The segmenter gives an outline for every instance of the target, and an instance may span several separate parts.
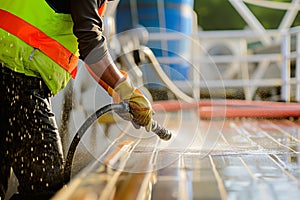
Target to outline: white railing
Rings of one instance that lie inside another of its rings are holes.
[[[282,54],[283,58],[282,65],[282,78],[283,82],[282,89],[282,99],[286,101],[290,101],[291,94],[295,94],[295,101],[300,102],[300,27],[294,27],[287,31],[283,34],[282,45]],[[291,77],[291,64],[293,60],[295,63],[295,77]],[[295,47],[296,48],[292,49],[292,38],[294,39],[295,43]],[[296,87],[291,87],[294,86]]]
[[[261,34],[254,31],[247,30],[229,31],[200,31],[196,34],[190,36],[190,42],[197,43],[189,54],[193,55],[191,61],[190,60],[193,73],[200,73],[202,77],[201,81],[194,80],[195,76],[191,75],[189,80],[187,80],[188,84],[178,80],[178,86],[185,90],[184,86],[192,84],[194,88],[201,89],[203,87],[218,88],[239,87],[243,88],[246,100],[252,100],[258,87],[281,87],[281,100],[286,101],[295,101],[300,102],[300,41],[300,27],[295,27],[284,31],[270,30],[266,31],[267,36],[280,42],[264,47],[274,48],[278,47],[278,51],[267,51],[263,53],[258,53],[246,46],[253,41],[258,41]],[[215,42],[213,41],[229,41],[233,44],[243,43],[239,48],[240,53],[231,55],[210,55],[206,53],[207,49],[203,43]],[[201,72],[204,66],[208,67],[208,64],[214,64],[218,66],[225,63],[229,64],[238,63],[238,68],[234,68],[230,69],[229,74],[239,74],[237,79],[236,76],[224,78],[222,76],[218,79],[203,80],[206,76]],[[161,41],[187,39],[187,38],[178,33],[150,33],[149,41],[157,40]],[[180,63],[183,59],[175,57],[157,57],[158,61],[162,64]],[[265,77],[269,66],[276,64],[280,69],[276,77],[269,78]],[[295,77],[291,77],[291,62],[295,63]],[[296,44],[295,48],[291,48],[292,44]],[[253,70],[254,63],[257,66]]]
[[[149,41],[161,41],[163,45],[170,40],[185,40],[189,37],[192,44],[190,52],[191,59],[187,60],[191,63],[192,70],[189,80],[184,82],[178,81],[177,85],[186,91],[192,83],[193,89],[192,93],[197,98],[199,94],[199,90],[205,87],[212,88],[226,88],[231,87],[243,89],[246,100],[253,100],[258,87],[281,87],[280,100],[287,101],[295,100],[300,102],[300,91],[299,48],[299,37],[300,27],[290,28],[296,16],[300,9],[300,0],[292,0],[289,2],[277,2],[262,0],[229,0],[230,3],[244,20],[247,24],[250,30],[226,31],[198,31],[196,13],[194,19],[194,35],[185,36],[181,34],[163,32],[155,33],[150,33]],[[248,4],[274,9],[285,10],[286,12],[277,30],[267,30],[260,22],[248,7]],[[218,41],[232,46],[233,55],[210,55],[205,51],[209,50],[207,46],[210,43],[215,43]],[[256,52],[246,46],[255,41],[261,43],[263,47],[278,47],[277,51]],[[156,59],[162,64],[171,64],[183,62],[181,54],[179,57],[160,57]],[[270,68],[276,64],[279,72],[272,72],[274,77],[269,78]],[[291,77],[291,63],[295,61],[295,77]],[[209,77],[213,75],[218,74],[218,70],[223,74],[218,77]],[[212,71],[209,68],[214,64],[216,70]],[[296,43],[296,47],[293,50],[290,45]],[[158,8],[161,17],[163,20],[163,14]]]

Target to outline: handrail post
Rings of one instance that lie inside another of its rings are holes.
[[[291,80],[291,68],[290,49],[291,49],[290,44],[291,41],[289,33],[286,31],[285,31],[282,36],[282,43],[281,47],[282,59],[282,70],[281,75],[282,81],[281,96],[281,100],[285,101],[286,102],[290,102],[291,84],[290,86]]]
[[[296,84],[296,96],[295,100],[296,102],[300,102],[300,33],[297,33],[296,36],[296,67],[295,72]]]

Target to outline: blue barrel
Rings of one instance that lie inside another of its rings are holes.
[[[120,0],[116,15],[117,31],[119,33],[136,27],[136,25],[141,25],[148,29],[149,33],[168,32],[179,32],[184,34],[184,39],[163,41],[149,41],[147,45],[149,46],[157,57],[165,56],[170,57],[175,57],[179,59],[180,63],[171,64],[167,66],[163,66],[164,70],[172,80],[185,80],[189,79],[190,64],[186,58],[190,57],[191,41],[187,38],[192,34],[193,24],[193,10],[194,0],[134,0],[137,6],[137,10],[132,10],[130,6],[130,0]],[[132,16],[137,16],[137,19],[132,19]],[[135,11],[134,15],[131,14]]]

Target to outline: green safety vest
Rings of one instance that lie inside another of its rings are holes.
[[[57,13],[49,6],[45,0],[0,0],[0,61],[7,67],[16,72],[23,73],[28,76],[41,77],[54,95],[66,86],[71,77],[75,77],[78,63],[78,57],[74,55],[78,52],[78,46],[77,39],[73,33],[73,23],[70,15]]]

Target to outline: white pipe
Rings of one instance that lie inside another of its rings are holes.
[[[161,67],[159,63],[156,59],[153,53],[148,47],[142,46],[141,46],[140,50],[144,53],[147,58],[152,65],[158,76],[163,83],[180,99],[186,102],[191,103],[195,102],[198,99],[195,99],[187,95],[178,88],[169,78],[165,73]]]
[[[211,62],[218,63],[222,63],[241,62],[256,62],[269,61],[278,62],[282,61],[282,56],[279,52],[274,54],[256,54],[240,56],[234,55],[212,55],[208,57],[211,59],[207,59],[207,56],[200,55],[196,58],[194,58],[194,63],[213,63]],[[182,62],[182,58],[178,57],[173,57],[169,58],[165,57],[157,57],[157,59],[160,63],[167,64],[176,64]]]
[[[246,3],[247,3],[258,6],[263,7],[274,9],[283,10],[293,9],[297,9],[300,10],[300,5],[294,5],[294,8],[291,7],[291,3],[287,2],[278,2],[262,0],[242,0]]]
[[[164,1],[158,0],[157,1],[157,7],[159,22],[159,33],[166,33],[166,18]],[[168,45],[167,41],[163,40],[161,42],[162,54],[164,56],[168,56],[168,52],[164,50],[168,50],[169,52]]]
[[[272,42],[271,38],[270,37],[269,38],[265,29],[253,14],[249,9],[243,2],[242,0],[229,0],[229,1],[233,6],[236,10],[243,18],[251,28],[259,33],[261,42],[266,45],[270,45]]]
[[[138,13],[138,9],[136,0],[130,0],[130,10],[132,21],[133,27],[137,26],[139,24]]]
[[[291,4],[289,9],[287,9],[287,11],[282,20],[280,24],[279,29],[281,31],[287,28],[291,27],[292,23],[293,23],[295,18],[297,15],[299,9],[297,8],[298,4],[299,6],[300,0],[293,0]]]

